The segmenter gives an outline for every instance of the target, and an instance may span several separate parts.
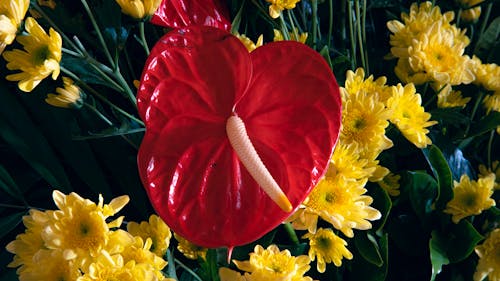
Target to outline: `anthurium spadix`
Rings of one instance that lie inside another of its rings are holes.
[[[301,43],[286,41],[267,44],[250,53],[238,39],[225,31],[211,27],[193,26],[172,31],[164,36],[152,50],[144,69],[138,93],[139,114],[146,124],[146,132],[138,154],[138,164],[141,177],[153,206],[158,213],[173,230],[193,243],[207,247],[233,247],[254,241],[280,224],[301,203],[324,174],[338,137],[341,117],[341,104],[338,85],[329,67],[318,53]]]

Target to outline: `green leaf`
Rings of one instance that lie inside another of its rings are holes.
[[[430,223],[430,215],[433,211],[432,206],[437,194],[438,190],[438,185],[433,177],[423,172],[408,172],[407,177],[403,178],[403,182],[407,182],[406,178],[408,178],[409,182],[409,197],[411,205],[416,214],[422,222],[424,226],[428,227]]]
[[[473,227],[471,223],[466,220],[461,220],[459,224],[452,224],[451,230],[446,233],[446,237],[448,237],[449,245],[447,251],[447,255],[451,263],[459,262],[467,258],[471,254],[478,242],[482,240],[483,236]]]
[[[445,208],[446,204],[453,198],[452,181],[452,176],[450,168],[443,154],[437,146],[431,144],[430,148],[421,149],[426,159],[429,164],[434,175],[437,180],[438,186],[436,201],[435,205],[437,210],[441,210]]]
[[[461,113],[461,108],[457,107],[453,108],[437,108],[433,110],[430,111],[431,115],[432,115],[432,119],[437,121],[441,124],[449,124],[455,126],[457,126],[461,124],[465,124],[469,122],[469,118],[465,115]]]
[[[14,198],[19,200],[20,201],[24,202],[25,200],[23,195],[21,191],[7,170],[1,165],[0,166],[0,188],[1,188],[8,194]]]
[[[330,68],[333,68],[332,61],[330,57],[328,46],[324,46],[319,53],[321,54],[328,64]]]
[[[370,195],[373,199],[372,207],[376,208],[380,212],[382,216],[380,220],[375,221],[372,223],[373,227],[376,231],[381,231],[384,227],[387,220],[392,207],[392,202],[390,197],[384,189],[377,186],[373,186],[373,188],[369,188]]]
[[[209,249],[206,255],[206,259],[199,265],[201,266],[199,274],[202,279],[204,280],[219,281],[217,261],[217,253],[216,249]]]
[[[481,118],[481,119],[472,123],[469,135],[466,137],[469,137],[478,136],[491,131],[492,130],[496,129],[500,124],[500,112],[493,111]]]
[[[18,224],[22,222],[22,217],[26,214],[26,211],[16,213],[3,217],[0,218],[0,238],[2,238],[15,228],[16,228]]]
[[[436,231],[432,231],[432,237],[429,242],[430,256],[431,263],[432,267],[431,270],[431,281],[434,281],[436,277],[442,270],[443,265],[447,265],[450,262],[447,256],[445,251],[446,243],[443,238],[438,235]]]
[[[500,16],[493,20],[489,26],[481,36],[478,41],[476,45],[474,50],[474,54],[484,61],[488,58],[489,53],[494,50],[495,43],[496,43],[500,34]]]
[[[382,263],[379,267],[363,258],[359,258],[355,252],[354,254],[354,258],[352,262],[352,269],[349,273],[348,278],[342,280],[355,281],[361,280],[366,281],[382,281],[386,280],[388,268],[388,235],[387,233],[380,237],[378,243],[379,247],[379,251]]]
[[[379,250],[379,246],[376,241],[375,237],[368,232],[363,232],[358,234],[354,238],[354,243],[358,251],[364,259],[370,263],[379,267],[383,265],[383,260],[381,254]]]

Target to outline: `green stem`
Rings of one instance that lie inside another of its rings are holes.
[[[295,41],[299,41],[299,35],[296,27],[295,26],[293,19],[291,13],[292,15],[292,11],[291,10],[287,10],[288,15],[290,22],[292,31],[295,37]]]
[[[63,67],[61,67],[61,71],[67,75],[75,81],[79,81],[77,82],[85,89],[91,93],[95,96],[118,112],[132,120],[133,120],[139,124],[139,125],[144,127],[144,123],[140,120],[109,101],[108,99],[92,88],[87,84],[83,81],[76,75],[70,71]]]
[[[333,29],[333,0],[329,0],[328,2],[329,12],[329,25],[327,37],[327,42],[328,50],[330,50],[332,37]]]
[[[356,59],[356,40],[354,36],[354,25],[352,15],[352,5],[351,0],[347,0],[347,8],[349,27],[349,34],[351,46],[351,68],[353,69],[355,68],[357,64]]]
[[[187,266],[177,259],[175,259],[175,263],[177,264],[181,267],[191,275],[193,276],[193,278],[199,281],[203,281],[198,275]]]
[[[93,112],[100,118],[108,124],[108,125],[113,126],[113,123],[96,108],[94,106],[87,103],[84,103],[84,106],[88,108]]]
[[[489,168],[492,168],[492,159],[491,154],[492,150],[492,146],[495,134],[495,130],[492,130],[490,133],[490,137],[488,142],[487,153],[487,164]]]
[[[480,32],[478,38],[481,38],[486,28],[491,12],[493,4],[493,0],[492,2],[488,4],[483,21],[481,27]]]
[[[362,44],[365,48],[364,47],[364,52],[363,54],[365,58],[366,67],[365,70],[366,76],[368,76],[370,75],[369,66],[369,62],[368,49],[366,45],[367,40],[366,39],[366,20],[367,4],[367,0],[363,0],[363,7],[362,20]]]
[[[21,209],[30,209],[45,210],[40,208],[30,206],[28,205],[21,206],[17,205],[13,205],[9,204],[0,203],[0,208],[4,208]]]
[[[141,44],[143,47],[147,55],[151,54],[150,53],[150,51],[145,35],[145,26],[143,21],[142,21],[140,22],[139,23],[139,32],[142,43]]]
[[[361,19],[360,21],[361,16],[360,9],[359,0],[356,0],[354,1],[355,5],[356,23],[357,33],[357,39],[360,44],[359,45],[360,54],[362,67],[366,70],[366,64],[364,54],[364,49],[362,37],[361,24]]]
[[[317,4],[317,0],[311,0],[312,8],[312,22],[311,26],[312,30],[312,45],[313,49],[316,49],[317,45],[317,29],[318,31],[317,12],[318,9]]]
[[[283,225],[289,237],[294,245],[298,245],[299,244],[299,240],[296,233],[291,224],[292,223],[286,222],[288,223],[284,223]]]
[[[456,24],[454,24],[458,27],[459,27],[461,19],[461,16],[463,9],[460,7],[457,13]]]
[[[103,48],[105,55],[113,68],[116,68],[115,62],[112,57],[102,34],[96,20],[93,15],[91,10],[86,0],[81,0],[82,3],[90,19],[94,29],[96,32],[98,39],[100,43]]]
[[[470,118],[470,122],[469,122],[465,131],[464,136],[467,136],[469,132],[472,121],[474,119],[475,115],[480,103],[481,103],[482,99],[484,95],[484,94],[481,90],[479,94],[479,95],[474,105]]]
[[[280,17],[281,30],[284,40],[289,40],[291,39],[290,36],[286,23],[284,19],[283,13],[280,13],[279,19]]]
[[[125,90],[125,92],[133,105],[136,107],[137,107],[137,103],[135,94],[133,92],[127,82],[122,75],[120,71],[118,66],[117,66],[114,72],[114,74],[118,81],[123,87]]]

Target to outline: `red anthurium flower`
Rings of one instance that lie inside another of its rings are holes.
[[[180,28],[193,25],[203,25],[215,27],[229,31],[231,27],[229,13],[226,6],[221,3],[224,1],[218,0],[163,0],[156,12],[152,17],[151,22],[158,25],[174,28]]]
[[[325,172],[338,136],[341,117],[341,104],[338,85],[330,69],[319,54],[303,44],[291,41],[270,43],[249,53],[236,37],[220,29],[202,26],[193,26],[170,32],[157,43],[147,61],[138,94],[139,113],[147,128],[138,156],[140,174],[151,201],[157,212],[174,231],[194,243],[204,247],[237,246],[254,241],[280,224],[305,198]],[[250,171],[245,154],[240,151],[238,137],[251,143],[281,193],[273,200],[269,197],[277,194],[273,187],[260,189],[269,184]]]

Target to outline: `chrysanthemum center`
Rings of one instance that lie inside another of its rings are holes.
[[[477,196],[473,193],[469,193],[471,194],[467,194],[463,197],[462,202],[466,207],[473,207],[475,206],[477,201]]]
[[[323,249],[321,250],[326,250],[330,249],[331,245],[331,241],[332,242],[329,238],[325,237],[319,237],[316,241],[318,248]]]
[[[33,52],[33,56],[32,56],[34,64],[37,65],[43,65],[45,61],[49,58],[50,54],[50,51],[48,46],[42,46]]]

